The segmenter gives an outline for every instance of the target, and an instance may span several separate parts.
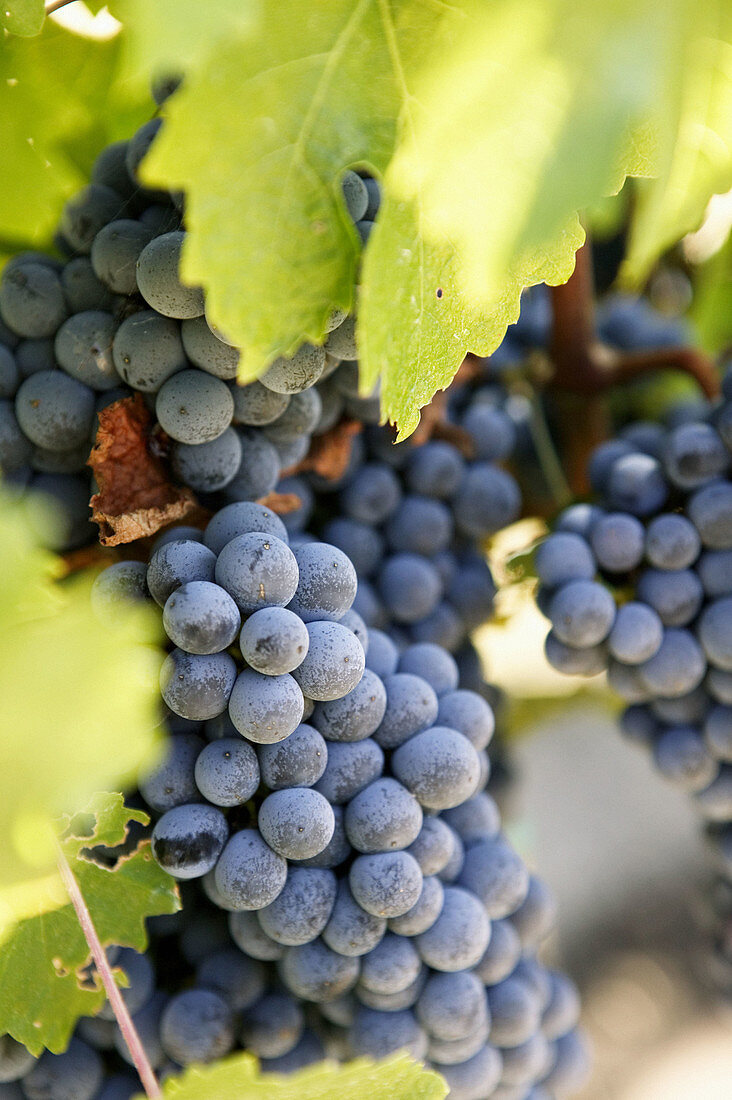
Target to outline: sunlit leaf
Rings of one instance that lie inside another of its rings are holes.
[[[161,657],[154,645],[160,627],[146,609],[100,621],[91,610],[88,578],[58,583],[59,560],[37,546],[22,505],[2,499],[0,533],[0,760],[0,927],[12,917],[13,900],[4,901],[2,890],[46,877],[56,864],[50,818],[83,804],[94,790],[130,782],[156,745],[155,727],[159,717],[159,694],[156,681]]]
[[[141,95],[115,81],[119,50],[118,41],[92,41],[67,32],[48,20],[41,35],[31,40],[9,37],[0,44],[0,146],[3,170],[0,176],[0,236],[20,246],[47,241],[54,231],[63,201],[71,192],[87,183],[92,160],[106,142],[124,132],[128,134],[144,119],[140,112]]]
[[[639,184],[631,229],[629,251],[622,274],[626,282],[638,284],[644,278],[660,254],[689,231],[698,228],[711,195],[732,189],[732,13],[726,0],[709,0],[695,10],[695,34],[690,37],[679,74],[679,87],[670,104],[674,111],[673,130],[659,178]]]
[[[165,1100],[441,1100],[447,1095],[447,1086],[439,1074],[425,1069],[406,1055],[396,1055],[377,1064],[363,1059],[344,1065],[320,1063],[287,1076],[261,1073],[256,1060],[250,1054],[238,1054],[207,1067],[191,1067],[180,1077],[169,1077],[162,1088]],[[141,1095],[134,1100],[145,1100]]]
[[[0,28],[5,30],[12,34],[26,37],[33,36],[39,33],[44,22],[45,16],[44,0],[5,0],[0,7]]]
[[[574,213],[620,186],[626,173],[651,172],[657,155],[657,135],[651,117],[676,69],[678,45],[685,29],[686,0],[672,0],[661,7],[652,0],[593,0],[579,5],[568,0],[498,0],[490,4],[464,4],[468,16],[454,49],[420,75],[413,97],[419,105],[412,134],[407,132],[390,173],[395,191],[407,199],[418,197],[429,226],[441,232],[462,254],[465,287],[476,300],[491,303],[521,254],[552,246]]]

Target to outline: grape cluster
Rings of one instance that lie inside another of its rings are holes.
[[[727,371],[720,403],[680,407],[666,426],[653,422],[637,422],[595,450],[588,471],[598,502],[573,505],[559,515],[553,534],[537,549],[538,602],[552,626],[545,643],[548,662],[564,673],[588,676],[607,670],[609,684],[628,704],[620,724],[625,736],[650,750],[655,766],[664,777],[689,793],[704,822],[718,866],[728,884],[732,831],[732,450],[732,371]],[[728,991],[732,991],[732,958],[721,934],[716,969]]]
[[[140,802],[154,814],[154,858],[180,881],[186,907],[179,916],[152,921],[153,946],[148,956],[110,949],[132,981],[125,995],[150,1059],[162,1077],[191,1062],[213,1061],[238,1045],[258,1055],[265,1069],[287,1071],[327,1055],[341,1058],[407,1049],[445,1074],[455,1100],[563,1097],[576,1089],[587,1066],[574,986],[535,958],[553,920],[553,900],[509,844],[486,786],[493,778],[487,752],[495,719],[469,632],[491,615],[495,587],[480,544],[520,514],[520,489],[502,466],[515,451],[518,421],[499,379],[483,377],[450,393],[442,433],[418,448],[379,427],[379,394],[359,394],[355,317],[332,312],[324,346],[305,345],[246,387],[235,384],[239,352],[207,319],[203,291],[180,282],[179,263],[185,236],[183,197],[141,187],[137,168],[162,124],[157,118],[99,154],[89,186],[66,206],[56,244],[66,260],[26,252],[8,263],[0,283],[0,467],[8,485],[39,490],[57,502],[58,528],[42,535],[59,549],[88,541],[90,477],[85,467],[102,408],[137,391],[169,439],[172,472],[213,514],[205,530],[176,526],[156,539],[149,562],[120,561],[99,575],[91,595],[99,615],[110,616],[118,600],[143,599],[157,603],[170,645],[160,679],[170,735],[164,762],[140,781]],[[0,1049],[0,1095],[65,1100],[123,1100],[138,1090],[117,1025],[106,1015],[81,1022],[68,1052],[33,1060],[8,1039]],[[360,422],[345,472],[334,480],[315,473],[292,474],[312,443],[346,417]],[[367,240],[380,203],[377,181],[350,171],[340,181],[345,205],[363,241]],[[295,495],[300,505],[281,518],[259,501],[274,490]]]
[[[21,494],[29,487],[51,499],[56,516],[56,530],[40,532],[57,550],[77,547],[92,538],[88,503],[93,487],[86,463],[97,434],[99,411],[119,400],[139,392],[171,442],[171,467],[176,478],[208,502],[256,500],[275,490],[282,473],[306,455],[312,436],[328,431],[344,410],[358,412],[360,403],[342,390],[345,377],[350,388],[351,369],[339,370],[340,364],[356,358],[355,318],[337,310],[327,317],[328,334],[323,346],[302,345],[291,358],[278,358],[260,380],[242,387],[235,384],[240,351],[208,323],[202,289],[182,284],[178,271],[185,238],[183,197],[147,189],[137,180],[138,167],[163,123],[154,117],[129,140],[107,146],[95,161],[90,185],[66,204],[56,242],[66,261],[32,251],[11,258],[0,278],[0,465],[5,481]],[[345,205],[362,236],[367,236],[379,204],[377,181],[348,171],[341,184]],[[322,397],[316,383],[332,380]]]
[[[164,762],[140,783],[141,796],[157,818],[152,835],[153,856],[194,895],[176,949],[196,967],[192,983],[142,1011],[157,1021],[146,1041],[159,1066],[215,1060],[238,1043],[259,1056],[265,1069],[284,1071],[325,1056],[383,1055],[404,1048],[443,1072],[455,1098],[568,1096],[586,1073],[586,1048],[576,1026],[579,1000],[569,980],[539,963],[535,952],[553,924],[554,902],[544,884],[530,874],[501,829],[497,807],[484,789],[490,767],[486,751],[494,731],[494,714],[482,695],[460,687],[456,659],[435,643],[410,643],[400,650],[386,632],[368,628],[354,608],[357,572],[342,549],[309,538],[291,540],[281,519],[259,503],[239,502],[220,509],[197,539],[175,527],[161,536],[148,564],[121,561],[99,574],[92,594],[99,614],[109,616],[118,600],[152,597],[162,608],[163,625],[173,646],[160,675],[172,733]],[[192,947],[191,917],[207,930]],[[224,937],[216,913],[227,913]],[[216,928],[215,949],[205,947]]]

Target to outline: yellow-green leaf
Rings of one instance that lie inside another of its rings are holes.
[[[304,339],[322,340],[330,309],[350,307],[359,243],[340,194],[339,179],[347,165],[368,164],[383,171],[393,147],[399,98],[377,0],[335,0],[325,5],[304,5],[298,0],[265,0],[256,33],[217,49],[206,64],[195,72],[169,104],[166,124],[143,166],[146,179],[186,190],[189,237],[183,259],[183,275],[207,290],[207,310],[217,325],[243,348],[243,370],[248,378],[260,373],[277,355],[292,353]],[[427,6],[411,0],[401,4],[403,29],[415,51],[439,16]]]
[[[657,133],[649,121],[672,77],[676,77],[679,41],[686,29],[687,0],[670,0],[662,6],[651,0],[495,0],[489,4],[464,0],[464,24],[453,48],[420,74],[412,98],[419,106],[411,133],[406,132],[390,172],[394,190],[406,200],[418,197],[428,225],[452,242],[462,256],[465,288],[476,300],[491,303],[506,285],[506,279],[519,257],[540,248],[554,249],[558,235],[576,212],[621,185],[626,172],[650,172],[657,156]]]
[[[0,28],[12,34],[25,37],[35,36],[39,33],[43,25],[45,17],[44,0],[5,0],[0,7]]]
[[[670,105],[673,109],[672,134],[659,178],[645,181],[638,185],[628,253],[621,276],[626,283],[639,284],[662,252],[700,224],[711,195],[732,189],[732,14],[727,0],[709,0],[695,9],[695,33],[690,36],[679,74],[678,88]]]
[[[124,60],[126,68],[135,77],[149,78],[151,74],[173,75],[190,71],[206,60],[210,52],[223,40],[251,29],[258,7],[258,0],[187,0],[115,0],[109,4],[111,12],[124,23]]]
[[[574,257],[585,236],[577,220],[573,219],[551,250],[524,257],[506,276],[500,290],[487,305],[478,304],[464,291],[465,281],[461,254],[450,241],[426,229],[417,203],[387,199],[365,253],[359,313],[361,383],[368,392],[381,374],[382,413],[399,426],[399,440],[409,435],[419,423],[419,409],[428,403],[436,391],[448,387],[467,351],[488,356],[500,344],[507,326],[518,319],[520,293],[526,285],[540,281],[556,284],[566,281],[574,266]]]
[[[445,1082],[437,1073],[425,1069],[406,1055],[395,1055],[384,1061],[376,1063],[363,1059],[344,1065],[320,1063],[287,1076],[261,1073],[256,1060],[250,1054],[237,1054],[208,1067],[191,1067],[179,1077],[169,1077],[162,1088],[165,1100],[443,1100],[448,1091]],[[134,1100],[145,1100],[141,1094]]]
[[[3,170],[0,174],[0,235],[21,247],[46,242],[53,234],[64,198],[87,183],[92,159],[105,143],[123,132],[128,134],[145,119],[140,112],[141,96],[115,80],[119,51],[118,41],[93,41],[65,31],[49,20],[38,37],[30,40],[8,37],[0,43],[0,146]]]
[[[37,1055],[44,1046],[56,1053],[65,1049],[79,1016],[96,1014],[106,999],[98,977],[83,972],[90,962],[90,952],[72,905],[68,902],[60,907],[20,922],[4,940],[0,949],[0,1033],[10,1034]],[[83,808],[83,818],[91,818],[91,826],[78,836],[68,818],[61,823],[67,830],[60,844],[79,885],[103,946],[114,944],[145,950],[147,939],[144,922],[148,916],[175,912],[179,906],[176,884],[152,859],[148,840],[140,844],[132,854],[122,854],[111,868],[94,861],[88,850],[101,845],[113,849],[124,843],[130,822],[148,822],[146,814],[126,808],[120,794],[98,794]]]
[[[135,609],[102,622],[93,614],[89,598],[90,580],[83,577],[59,583],[60,561],[38,546],[27,519],[25,505],[0,496],[0,700],[0,930],[13,916],[16,901],[27,911],[30,896],[19,888],[35,879],[41,880],[41,896],[47,895],[46,878],[55,866],[55,852],[49,822],[62,811],[74,811],[97,789],[132,782],[142,761],[149,760],[156,749],[160,702],[157,677],[161,656],[155,645],[159,631],[158,619],[146,609]],[[42,506],[34,502],[34,523],[43,515]]]

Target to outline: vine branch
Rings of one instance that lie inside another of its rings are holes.
[[[569,280],[563,285],[550,288],[553,321],[551,351],[554,368],[552,387],[578,395],[596,395],[647,374],[662,370],[678,370],[691,376],[709,399],[718,396],[720,387],[718,374],[712,361],[699,350],[687,347],[676,347],[657,349],[647,352],[625,354],[602,344],[597,337],[594,310],[594,292],[590,243],[588,239],[577,253],[575,268]]]
[[[58,845],[57,860],[59,871],[104,987],[107,996],[146,1093],[150,1100],[161,1100],[163,1094],[121,993],[114,979],[110,965],[82,893],[62,848]]]
[[[76,1],[74,0],[51,0],[53,1],[45,6],[45,12],[46,16],[52,14],[58,10]]]

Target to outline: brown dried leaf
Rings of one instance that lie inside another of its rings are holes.
[[[167,449],[167,437],[153,434],[154,423],[141,395],[137,394],[133,397],[121,399],[100,411],[97,437],[89,461],[100,490],[91,498],[92,518],[99,526],[99,542],[105,546],[114,546],[154,534],[162,528],[187,516],[198,505],[191,490],[173,484],[163,457]]]
[[[301,498],[295,493],[280,493],[273,491],[261,498],[257,502],[278,515],[287,515],[297,510],[301,505]]]
[[[322,435],[313,437],[308,453],[303,460],[286,473],[292,474],[311,471],[328,480],[336,480],[344,474],[349,464],[354,437],[362,431],[363,425],[355,419],[345,418]]]

